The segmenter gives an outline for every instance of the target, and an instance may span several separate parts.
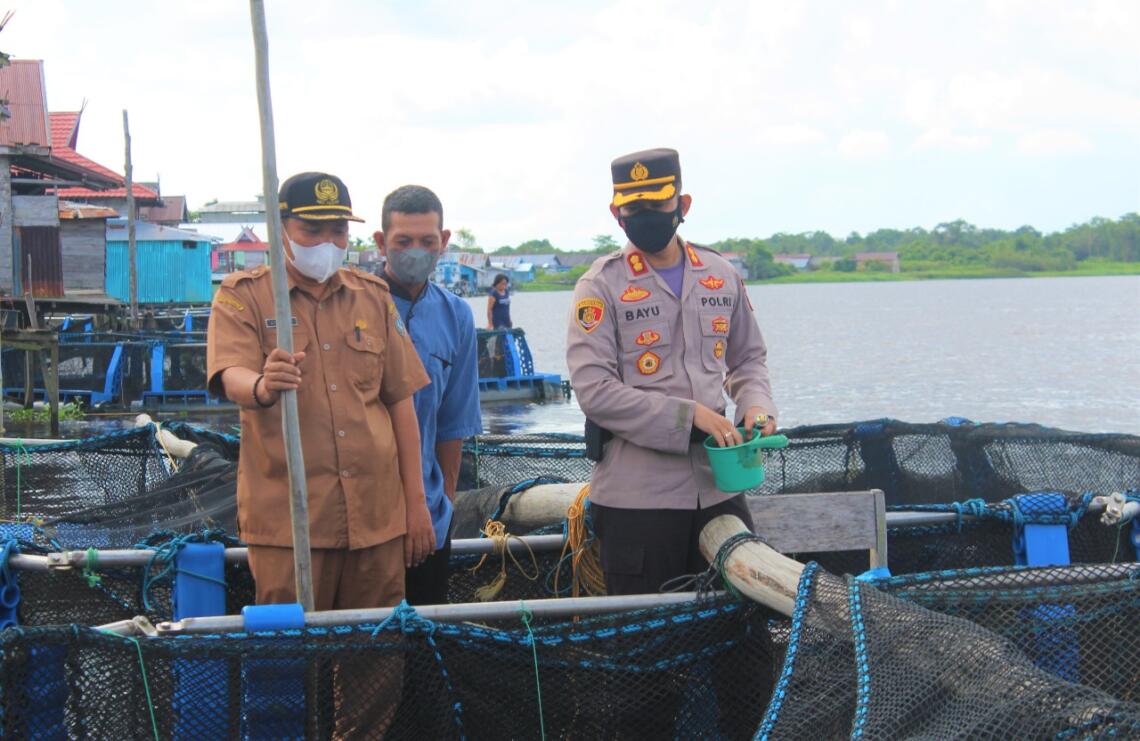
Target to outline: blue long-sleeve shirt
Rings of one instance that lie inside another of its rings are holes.
[[[465,301],[429,281],[415,300],[397,282],[389,281],[397,308],[431,381],[428,386],[415,393],[414,404],[420,429],[422,469],[427,506],[432,518],[437,548],[445,543],[454,509],[444,490],[443,473],[436,454],[436,443],[462,439],[483,432],[479,403],[476,335],[471,308]]]

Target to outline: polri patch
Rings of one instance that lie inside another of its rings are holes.
[[[651,351],[646,351],[639,356],[637,363],[639,372],[643,375],[653,375],[659,370],[661,361],[659,356],[655,353]]]
[[[577,302],[575,306],[575,315],[577,323],[587,334],[594,331],[600,324],[604,317],[605,304],[601,299],[591,297],[582,299]]]

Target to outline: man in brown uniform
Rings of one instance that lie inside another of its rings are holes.
[[[278,349],[270,273],[265,265],[226,276],[214,300],[209,324],[207,364],[210,391],[240,404],[242,431],[237,493],[240,537],[246,542],[259,605],[296,601],[288,484],[279,400],[281,391],[296,388],[307,480],[315,607],[320,610],[393,606],[403,598],[405,568],[423,561],[435,546],[421,475],[420,442],[411,395],[429,381],[383,280],[369,274],[340,268],[348,241],[348,221],[363,221],[352,214],[350,197],[340,178],[322,173],[303,173],[285,180],[280,190],[295,353]]]
[[[611,437],[591,477],[590,503],[609,594],[655,593],[667,579],[701,571],[708,565],[698,550],[700,528],[718,514],[732,514],[752,523],[743,496],[717,490],[702,443],[711,434],[724,446],[743,442],[735,424],[725,417],[725,390],[733,398],[748,438],[754,428],[768,435],[775,431],[775,412],[766,365],[766,348],[744,286],[733,267],[715,251],[686,242],[675,232],[691,206],[691,196],[682,193],[678,153],[669,148],[633,153],[612,161],[613,197],[610,210],[630,239],[624,249],[598,259],[577,283],[568,331],[567,358],[572,386],[587,418]]]

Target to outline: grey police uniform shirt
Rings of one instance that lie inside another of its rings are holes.
[[[591,477],[590,501],[606,506],[637,509],[703,509],[736,496],[717,489],[702,444],[690,441],[696,401],[723,415],[726,391],[736,403],[739,415],[754,406],[775,417],[766,362],[766,347],[743,283],[730,263],[713,250],[682,242],[685,270],[681,297],[677,297],[633,245],[596,260],[576,285],[568,331],[567,358],[572,388],[585,415],[614,434]]]

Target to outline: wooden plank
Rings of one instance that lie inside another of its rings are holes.
[[[12,195],[13,211],[13,226],[18,227],[40,226],[45,227],[58,227],[60,223],[58,211],[58,198],[54,195],[40,196]]]
[[[757,534],[774,549],[782,553],[803,553],[881,549],[885,558],[885,511],[876,508],[876,498],[882,499],[882,491],[871,491],[753,496],[747,499]],[[879,524],[876,516],[880,511],[883,515],[882,525],[883,543],[879,542]]]

